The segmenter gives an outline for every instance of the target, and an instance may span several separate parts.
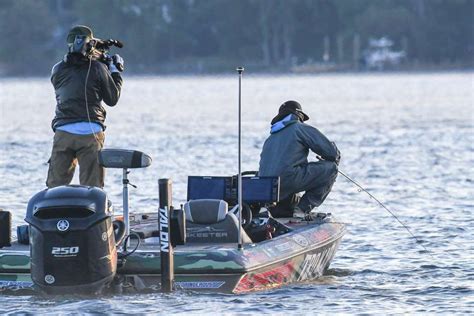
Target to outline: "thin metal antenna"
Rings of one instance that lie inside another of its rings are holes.
[[[243,210],[242,203],[242,183],[241,160],[241,114],[241,88],[242,74],[245,68],[239,67],[236,69],[239,75],[239,80],[238,103],[238,195],[239,217],[239,221],[238,244],[238,249],[242,249],[242,208]]]
[[[374,196],[353,179],[352,179],[344,173],[342,171],[338,170],[338,172],[348,180],[357,186],[358,188],[366,193],[395,218],[408,232],[429,255],[434,259],[433,255],[432,254],[422,243],[422,241],[417,238],[410,230],[407,225],[406,225],[391,211],[381,202]]]

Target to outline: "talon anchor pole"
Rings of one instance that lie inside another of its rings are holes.
[[[167,293],[172,292],[174,287],[174,250],[171,242],[170,219],[170,214],[172,202],[172,184],[171,179],[158,179],[159,189],[159,212],[158,216],[159,236],[160,241],[159,245],[160,249],[160,257],[161,291]]]

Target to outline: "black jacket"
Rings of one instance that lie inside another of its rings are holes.
[[[89,119],[87,113],[85,93],[85,83],[89,65],[89,60],[81,55],[73,54],[68,54],[63,61],[59,62],[53,67],[52,72],[51,81],[54,87],[56,96],[57,103],[55,117],[52,122],[52,126],[53,130],[60,126],[71,123],[91,120],[101,125],[105,129],[104,123],[106,116],[106,111],[101,103],[102,99],[108,106],[114,106],[118,102],[120,95],[122,83],[122,79],[119,73],[110,73],[106,65],[101,62],[93,60],[91,62],[89,76],[87,82],[87,101],[89,113]]]

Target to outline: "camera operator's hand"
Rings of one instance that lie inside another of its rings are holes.
[[[118,72],[122,72],[124,69],[124,61],[122,57],[120,55],[116,54],[115,54],[109,63],[109,69],[111,73]]]

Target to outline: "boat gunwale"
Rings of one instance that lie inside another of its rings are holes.
[[[231,269],[228,268],[220,270],[219,275],[228,274],[243,274],[247,273],[289,260],[294,257],[297,257],[305,253],[310,252],[318,248],[322,248],[342,238],[346,231],[346,224],[339,222],[328,222],[321,225],[312,225],[303,231],[311,230],[326,224],[338,224],[341,229],[335,235],[321,243],[311,244],[284,257],[273,260],[270,258],[265,262],[259,264],[247,266],[241,266],[241,268]],[[196,275],[205,273],[208,274],[208,271],[214,271],[216,270],[208,270],[200,269],[193,272],[176,266],[175,273],[181,275],[187,274],[192,275]],[[0,267],[0,274],[29,274],[31,269],[13,269],[5,270]],[[30,256],[30,250],[4,250],[0,249],[0,254],[5,251],[5,254],[20,254],[23,256]],[[302,231],[294,230],[292,232],[278,236],[276,238],[264,241],[263,243],[270,242],[276,239],[283,239],[303,232]],[[120,267],[116,274],[125,275],[160,275],[160,273],[147,273],[143,274],[137,273],[120,273]],[[137,253],[144,255],[148,253],[154,253],[158,255],[159,251],[142,250],[138,249]],[[262,243],[254,243],[248,245],[263,246]],[[186,255],[185,251],[178,251],[182,255]],[[240,253],[240,251],[235,247],[236,253]],[[187,273],[179,273],[184,270]],[[139,257],[132,254],[133,257]],[[215,271],[211,274],[216,274]],[[230,250],[228,247],[226,251]]]
[[[343,228],[333,237],[328,239],[321,243],[317,243],[312,247],[304,247],[300,250],[285,257],[274,260],[269,259],[267,262],[252,266],[233,269],[228,268],[219,270],[223,272],[218,275],[225,274],[233,274],[237,273],[244,274],[248,273],[264,268],[268,266],[274,265],[291,259],[312,251],[316,249],[325,247],[333,243],[342,238],[346,231],[346,225],[342,223],[336,222]],[[208,271],[214,271],[216,269],[208,270],[201,269],[191,273],[187,269],[185,274],[194,275],[204,274],[208,274]],[[120,269],[116,272],[121,275],[143,275],[139,273],[120,273]],[[183,275],[179,271],[185,270],[177,266],[175,268],[175,274]],[[274,238],[286,238],[289,236],[286,234]],[[316,225],[312,227],[308,227],[307,231],[308,230],[316,228]],[[322,224],[336,224],[334,223],[328,222]],[[142,251],[141,254],[146,254],[146,251]],[[161,271],[160,272],[153,275],[160,275]],[[264,242],[270,242],[273,240],[268,240]],[[294,231],[296,234],[301,232]],[[240,252],[236,247],[235,250]],[[181,252],[181,254],[185,254],[185,252]],[[255,245],[262,245],[256,243]],[[216,274],[215,272],[211,274]]]

